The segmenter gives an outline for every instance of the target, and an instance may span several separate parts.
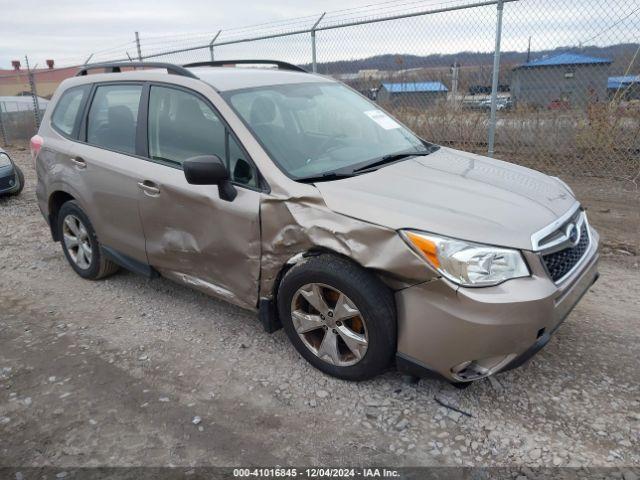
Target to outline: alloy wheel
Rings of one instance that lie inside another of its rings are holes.
[[[65,218],[63,224],[63,239],[65,247],[72,261],[80,268],[85,270],[90,267],[92,260],[92,249],[88,233],[86,228],[80,219],[74,215],[69,214]]]
[[[334,287],[319,283],[311,283],[303,286],[297,290],[292,299],[291,312],[293,326],[306,347],[315,355],[327,363],[341,367],[354,365],[364,357],[368,347],[368,334],[364,317],[351,299]]]

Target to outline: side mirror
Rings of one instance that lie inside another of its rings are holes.
[[[218,185],[219,195],[221,199],[228,201],[233,201],[237,195],[237,191],[230,181],[230,177],[229,172],[224,163],[217,155],[206,155],[193,157],[188,159],[183,162],[183,168],[186,179],[188,183],[196,185]]]

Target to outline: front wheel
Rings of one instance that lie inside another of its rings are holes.
[[[396,350],[396,320],[393,294],[375,275],[347,259],[327,254],[307,258],[290,269],[283,278],[278,293],[278,308],[281,321],[288,336],[297,350],[307,361],[320,370],[335,377],[351,380],[363,380],[381,373],[391,362]]]

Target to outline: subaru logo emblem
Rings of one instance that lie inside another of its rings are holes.
[[[565,233],[567,237],[571,244],[575,246],[579,243],[580,239],[580,233],[575,223],[570,223],[567,227]]]

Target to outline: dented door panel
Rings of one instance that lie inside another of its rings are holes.
[[[140,181],[151,180],[159,189],[157,196],[140,191],[139,208],[146,240],[146,247],[149,263],[167,277],[243,307],[255,309],[257,305],[260,267],[260,239],[259,216],[260,192],[238,187],[238,194],[233,202],[220,200],[217,186],[188,185],[182,170],[147,161],[146,176]]]

